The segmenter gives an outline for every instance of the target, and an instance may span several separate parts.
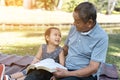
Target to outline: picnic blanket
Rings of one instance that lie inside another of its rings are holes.
[[[22,70],[28,66],[31,62],[33,58],[33,56],[25,55],[26,56],[21,56],[13,54],[11,55],[0,53],[0,64],[5,64],[5,68],[6,66],[5,70],[5,74],[11,74]]]

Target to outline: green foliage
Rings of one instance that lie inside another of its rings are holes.
[[[6,6],[22,6],[23,4],[23,0],[5,0]]]
[[[80,3],[86,1],[84,0],[71,0],[67,2],[68,3],[63,4],[63,10],[67,11],[68,12],[72,12],[76,5],[78,5]],[[107,0],[88,0],[88,1],[93,3],[96,7],[99,13],[100,12],[103,10],[106,10],[107,8]],[[65,7],[64,8],[64,6],[65,6]]]
[[[85,0],[65,0],[62,7],[62,10],[69,12],[72,12],[73,11],[75,6],[84,1],[87,1]],[[108,0],[88,0],[88,1],[93,3],[96,7],[97,8],[97,12],[103,13],[102,12],[104,11],[105,14],[108,6]],[[115,7],[120,8],[120,0],[117,0],[117,3]],[[112,13],[114,14],[115,13],[116,15],[116,12],[113,11]],[[118,12],[118,14],[119,14],[119,13]]]
[[[36,0],[36,2],[34,3],[36,3],[35,7],[38,8],[44,9],[47,10],[55,10],[57,6],[59,0]],[[61,0],[63,1],[62,8],[63,11],[72,12],[74,10],[75,6],[82,2],[83,2],[88,0],[86,0]],[[107,9],[108,5],[107,7],[108,3],[108,0],[89,0],[88,1],[91,2],[96,6],[96,7],[98,11],[99,12],[101,12],[106,11],[104,12],[105,14]],[[23,5],[23,1],[25,0],[5,0],[7,6],[22,6]],[[120,0],[117,0],[117,3],[115,7],[118,8],[120,8]],[[113,14],[117,12],[112,12]]]
[[[36,4],[37,8],[41,8],[47,10],[54,10],[56,6],[56,2],[59,0],[36,0]]]
[[[65,9],[63,6],[63,10],[67,11],[68,12],[72,12],[76,5],[77,5],[76,1],[72,0],[71,1],[66,3],[65,6],[66,4]]]
[[[116,8],[117,7],[119,7],[120,9],[120,0],[117,0]]]
[[[74,9],[79,3],[85,1],[83,0],[67,0],[63,2],[62,10],[69,12],[72,12]]]
[[[58,1],[59,0],[36,0],[35,4],[36,2],[35,7],[37,8],[41,8],[47,10],[54,10],[57,5]],[[23,4],[24,0],[5,0],[6,6],[23,6]],[[32,3],[34,2],[31,0]],[[28,4],[30,3],[25,3]],[[32,4],[30,5],[32,6]],[[33,5],[34,7],[34,4]]]

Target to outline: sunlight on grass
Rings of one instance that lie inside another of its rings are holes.
[[[38,50],[40,45],[45,43],[44,35],[44,31],[47,29],[43,27],[44,28],[40,28],[42,29],[36,31],[34,30],[33,30],[29,31],[31,30],[21,31],[17,31],[9,32],[11,31],[0,32],[0,39],[1,37],[0,42],[0,52],[7,54],[13,54],[24,55],[28,54],[30,55],[34,55],[36,54]],[[60,28],[62,36],[62,40],[63,39],[60,45],[61,46],[63,46],[65,38],[66,38],[66,34],[67,35],[69,30],[67,29],[70,27],[65,28],[65,27],[61,28]]]
[[[1,51],[3,51],[3,53],[10,54],[24,55],[35,55],[37,52],[39,48],[40,44],[28,44],[24,43],[26,44],[18,44],[10,45],[2,47]]]
[[[26,33],[26,32],[5,32],[5,33],[1,33],[0,36],[1,39],[0,40],[1,43],[0,43],[0,45],[14,45],[14,44],[23,44],[26,43],[26,44],[39,43],[41,42],[41,43],[44,43],[43,36],[38,36],[37,37],[34,35],[31,37],[26,36],[29,33]],[[33,34],[35,34],[33,33]],[[31,35],[32,35],[32,34]]]
[[[31,32],[26,32],[26,31],[24,32],[4,32],[0,33],[0,39],[1,37],[0,42],[1,42],[0,45],[0,52],[8,54],[12,54],[25,55],[27,54],[31,55],[35,55],[41,43],[45,43],[45,42],[42,35],[37,34],[39,33],[32,32],[32,35]]]

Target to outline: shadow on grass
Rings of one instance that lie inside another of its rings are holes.
[[[111,63],[116,65],[118,70],[119,76],[120,74],[120,33],[116,34],[109,34],[109,45],[108,52],[106,60],[108,63]],[[120,79],[119,78],[119,80],[120,80]]]
[[[117,47],[120,48],[120,33],[116,34],[109,34],[109,45],[112,45]]]
[[[115,53],[116,54],[120,54],[120,33],[118,34],[109,34],[109,44],[108,53],[111,54],[111,53],[114,54]]]
[[[120,34],[109,34],[109,43],[108,54],[117,55],[119,55],[120,53]]]

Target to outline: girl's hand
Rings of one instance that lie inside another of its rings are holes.
[[[32,64],[34,64],[40,61],[40,60],[36,58],[35,57],[31,63]]]

